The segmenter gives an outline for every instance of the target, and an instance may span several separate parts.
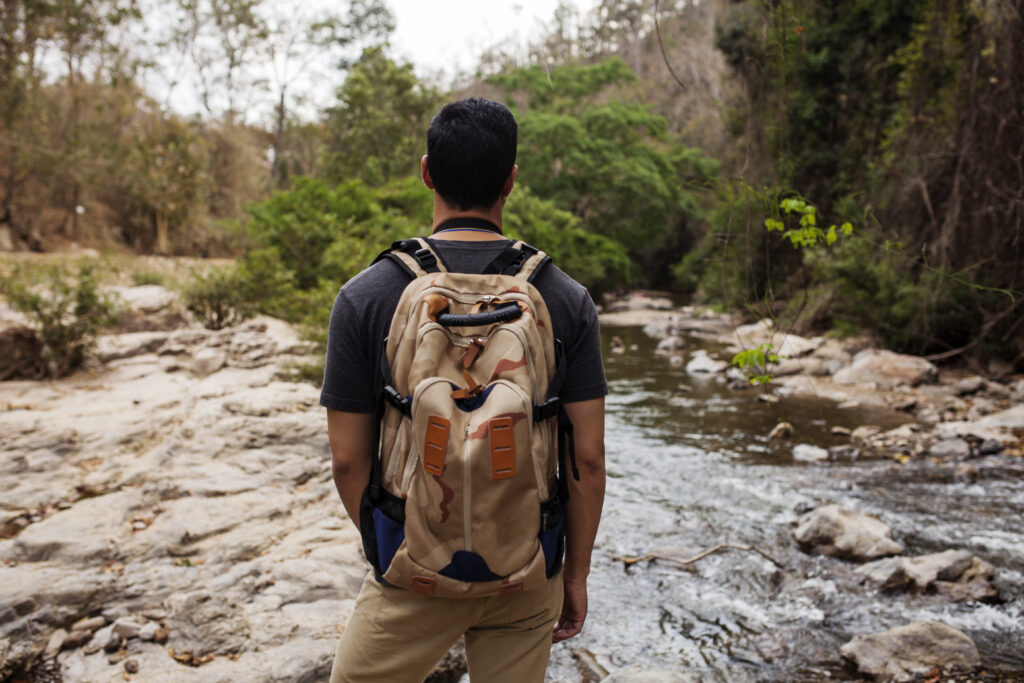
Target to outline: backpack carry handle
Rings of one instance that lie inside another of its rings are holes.
[[[517,302],[507,302],[490,311],[468,314],[451,314],[443,311],[437,315],[436,320],[439,324],[449,327],[462,327],[481,326],[510,321],[518,318],[524,313]]]

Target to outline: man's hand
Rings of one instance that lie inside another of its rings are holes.
[[[604,446],[604,398],[566,404],[565,408],[573,424],[576,458],[580,476],[579,482],[569,475],[569,496],[567,515],[566,553],[562,572],[564,592],[562,613],[554,628],[552,642],[560,642],[580,633],[588,611],[587,578],[590,572],[591,555],[601,514],[605,485]]]
[[[579,580],[570,578],[563,574],[564,594],[562,612],[554,627],[552,642],[557,643],[572,637],[580,633],[588,611],[588,604],[586,579]]]

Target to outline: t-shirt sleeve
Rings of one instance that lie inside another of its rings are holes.
[[[574,338],[566,352],[567,374],[560,393],[561,400],[566,403],[584,401],[603,397],[608,394],[601,352],[598,316],[596,308],[588,295],[584,293],[580,305],[579,323]]]
[[[356,311],[343,289],[336,298],[330,318],[324,378],[319,404],[329,409],[348,412],[366,413],[375,411],[374,381],[372,364],[361,333]]]

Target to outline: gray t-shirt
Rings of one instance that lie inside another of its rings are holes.
[[[360,413],[373,412],[383,386],[380,364],[392,317],[402,292],[410,280],[409,275],[390,259],[384,259],[361,272],[342,287],[335,301],[331,314],[324,380],[320,403],[329,409]],[[534,284],[543,297],[550,314],[555,338],[562,340],[565,351],[567,372],[560,396],[563,402],[575,402],[603,397],[608,393],[601,356],[597,312],[587,290],[550,262],[538,275]],[[433,244],[451,272],[480,273],[506,247],[514,243],[507,240],[475,241],[433,240]]]

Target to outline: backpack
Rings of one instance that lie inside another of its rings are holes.
[[[540,587],[561,568],[565,539],[565,506],[569,497],[564,463],[568,454],[577,480],[571,425],[557,396],[566,371],[560,342],[554,339],[548,309],[532,281],[550,259],[542,252],[520,241],[502,251],[482,274],[449,273],[426,238],[397,241],[378,258],[396,261],[412,279],[397,302],[379,369],[385,385],[378,403],[378,449],[359,511],[363,547],[378,580],[389,585],[440,597],[475,597],[511,594]]]

